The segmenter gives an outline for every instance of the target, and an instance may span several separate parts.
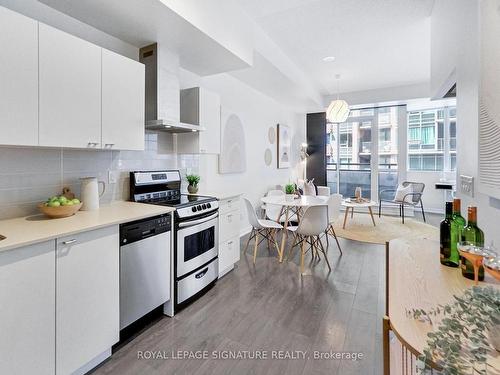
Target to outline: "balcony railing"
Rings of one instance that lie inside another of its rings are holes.
[[[339,163],[339,170],[337,173],[337,163],[332,164],[327,164],[327,183],[333,193],[337,191],[337,175],[340,179],[339,188],[339,193],[346,197],[353,196],[357,186],[361,187],[363,196],[367,198],[371,198],[371,180],[372,176],[371,165],[368,163]],[[396,189],[398,182],[398,177],[397,164],[389,163],[379,164],[378,183],[379,191],[385,189]]]

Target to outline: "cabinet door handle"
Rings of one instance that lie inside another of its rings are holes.
[[[106,142],[105,147],[110,147],[111,148],[116,144],[112,143],[107,143]]]
[[[100,143],[94,142],[88,142],[88,146],[90,146],[94,147],[98,145]]]
[[[64,240],[63,244],[66,245],[72,244],[77,242],[77,241],[76,239],[73,239],[65,241]]]

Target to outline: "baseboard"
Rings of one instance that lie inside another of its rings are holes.
[[[250,226],[248,226],[240,230],[240,237],[243,237],[248,234],[252,231],[252,226],[248,225]]]

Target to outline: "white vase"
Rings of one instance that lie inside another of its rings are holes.
[[[285,196],[285,200],[288,202],[293,202],[295,198],[295,194],[286,194]]]

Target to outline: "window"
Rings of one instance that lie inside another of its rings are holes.
[[[456,111],[454,107],[443,107],[445,108],[408,112],[408,170],[434,171],[453,170],[456,168],[456,121],[455,117]]]
[[[337,191],[346,197],[353,196],[356,187],[361,187],[363,196],[367,198],[377,196],[378,190],[397,187],[398,178],[398,126],[406,127],[405,120],[406,106],[390,106],[375,108],[355,109],[351,110],[348,121],[338,125],[338,163],[329,158],[327,169],[327,182],[332,191]],[[327,132],[334,131],[335,124],[327,124]],[[332,153],[327,146],[327,157]],[[331,136],[327,140],[333,140]],[[378,144],[378,149],[374,146]]]

